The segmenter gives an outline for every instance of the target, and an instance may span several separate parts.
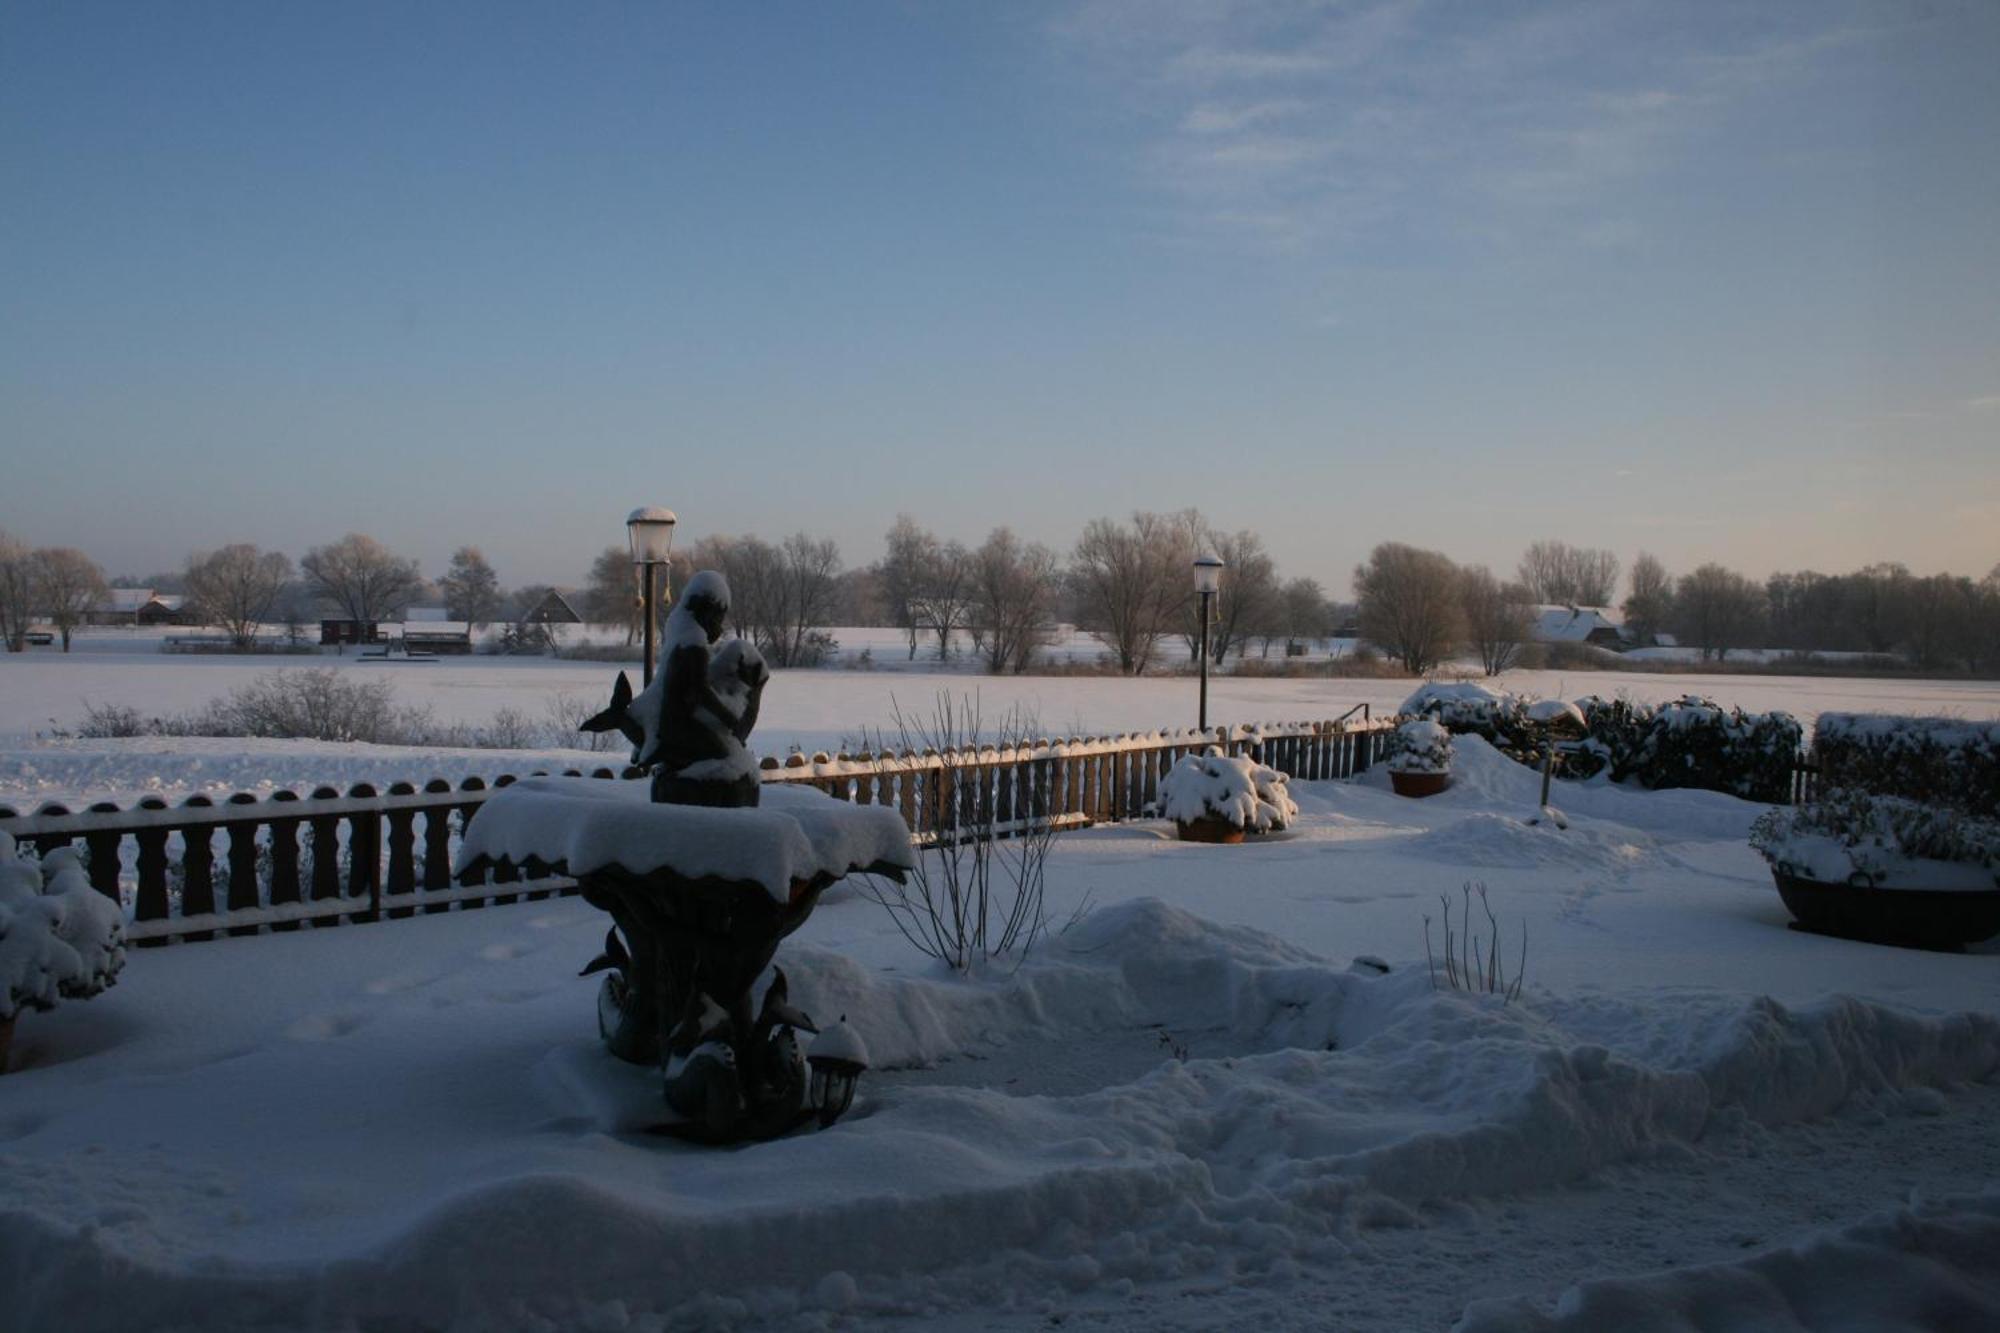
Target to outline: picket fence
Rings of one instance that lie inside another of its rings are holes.
[[[81,843],[93,886],[126,906],[129,938],[148,944],[406,918],[573,893],[573,879],[502,866],[455,880],[451,868],[464,825],[493,792],[518,780],[506,774],[491,780],[396,782],[380,792],[372,785],[214,797],[197,794],[176,805],[150,795],[127,807],[105,801],[77,811],[52,802],[27,813],[0,803],[0,828],[40,853]],[[1183,756],[1216,744],[1232,754],[1252,754],[1295,780],[1345,779],[1379,760],[1394,724],[1360,710],[1336,720],[1113,736],[1039,740],[1029,746],[804,756],[764,760],[765,782],[809,784],[842,799],[896,808],[922,843],[961,834],[968,810],[1003,830],[1025,820],[1074,827],[1139,818],[1156,796],[1159,778]],[[602,767],[565,773],[608,780],[638,780],[639,770]]]

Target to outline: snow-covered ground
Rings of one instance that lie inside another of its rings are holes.
[[[289,742],[148,738],[108,741],[56,738],[80,724],[87,704],[130,706],[151,717],[190,712],[269,671],[329,666],[360,679],[393,681],[398,703],[429,709],[439,722],[484,726],[505,708],[553,731],[552,705],[564,696],[595,708],[608,701],[615,663],[482,656],[423,663],[362,664],[353,656],[247,658],[159,653],[157,632],[101,631],[82,635],[69,656],[46,650],[0,657],[0,802],[99,797],[145,791],[240,790],[497,774],[533,766],[616,763],[618,754],[412,750]],[[1192,725],[1195,691],[1189,679],[1085,676],[996,678],[958,672],[822,670],[780,672],[767,694],[754,743],[764,754],[839,749],[894,727],[894,711],[924,713],[941,692],[977,694],[989,724],[1015,708],[1032,716],[1047,734],[1103,734]],[[1977,718],[2000,717],[2000,682],[1535,671],[1509,673],[1498,682],[1512,690],[1557,698],[1602,693],[1658,702],[1693,690],[1752,711],[1786,708],[1808,723],[1824,710],[1944,713]],[[1219,723],[1330,718],[1364,702],[1377,711],[1392,710],[1416,684],[1408,679],[1255,678],[1224,675],[1211,684],[1211,718]],[[894,631],[841,630],[842,636],[874,635],[895,649]]]
[[[1101,1328],[1688,1329],[1977,1328],[2000,1318],[2000,945],[1941,956],[1795,934],[1745,833],[1759,807],[1713,793],[1628,791],[1598,781],[1562,789],[1569,829],[1530,825],[1537,779],[1475,738],[1460,738],[1453,790],[1423,802],[1394,798],[1379,770],[1356,784],[1293,784],[1302,814],[1291,832],[1238,848],[1175,843],[1161,824],[1110,826],[1059,839],[1048,886],[1054,919],[1094,909],[1020,967],[953,979],[913,952],[865,895],[838,888],[778,956],[804,1009],[860,1029],[875,1055],[856,1110],[831,1129],[739,1151],[700,1150],[637,1131],[660,1114],[656,1078],[603,1055],[594,1036],[594,979],[574,974],[600,948],[605,918],[575,899],[137,952],[116,990],[22,1021],[0,1096],[0,1282],[11,1330],[791,1327]],[[1518,1000],[1435,990],[1428,961],[1468,879],[1486,884],[1512,976],[1525,928],[1527,986]]]

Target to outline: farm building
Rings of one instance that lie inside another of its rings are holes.
[[[1632,646],[1630,637],[1609,608],[1544,605],[1536,608],[1530,628],[1531,640],[1540,643],[1585,643],[1616,651]]]
[[[151,588],[108,588],[107,595],[86,613],[87,623],[98,626],[178,625],[192,623],[193,617],[185,597],[177,594],[162,594]]]

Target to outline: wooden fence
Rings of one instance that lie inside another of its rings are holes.
[[[151,795],[126,808],[105,801],[77,811],[52,802],[28,813],[0,804],[0,828],[40,852],[81,843],[93,886],[127,907],[129,937],[143,943],[187,940],[402,918],[574,892],[572,879],[503,868],[455,882],[450,869],[465,823],[492,792],[517,780],[505,774],[491,781],[395,783],[380,792],[370,785],[218,798],[198,794],[177,805]],[[1350,778],[1379,759],[1393,724],[1365,717],[1330,721],[1043,741],[1005,751],[991,746],[934,753],[799,755],[765,762],[765,782],[809,784],[839,798],[896,807],[922,842],[956,835],[968,810],[1000,827],[1031,818],[1070,827],[1138,818],[1157,793],[1158,780],[1179,758],[1217,744],[1236,754],[1252,753],[1295,780]],[[637,778],[638,770],[600,767],[588,775],[607,780]]]

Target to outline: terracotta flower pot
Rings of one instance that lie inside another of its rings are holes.
[[[1192,821],[1175,821],[1179,840],[1215,844],[1241,844],[1245,838],[1245,829],[1219,817],[1206,816]]]
[[[1449,772],[1407,772],[1391,770],[1390,776],[1393,789],[1396,795],[1415,798],[1429,797],[1443,792],[1450,786],[1451,778]]]
[[[1956,949],[2000,934],[2000,891],[1873,887],[1824,882],[1787,873],[1774,865],[1771,872],[1783,901],[1801,928],[1819,933],[1863,941],[1938,949]]]

